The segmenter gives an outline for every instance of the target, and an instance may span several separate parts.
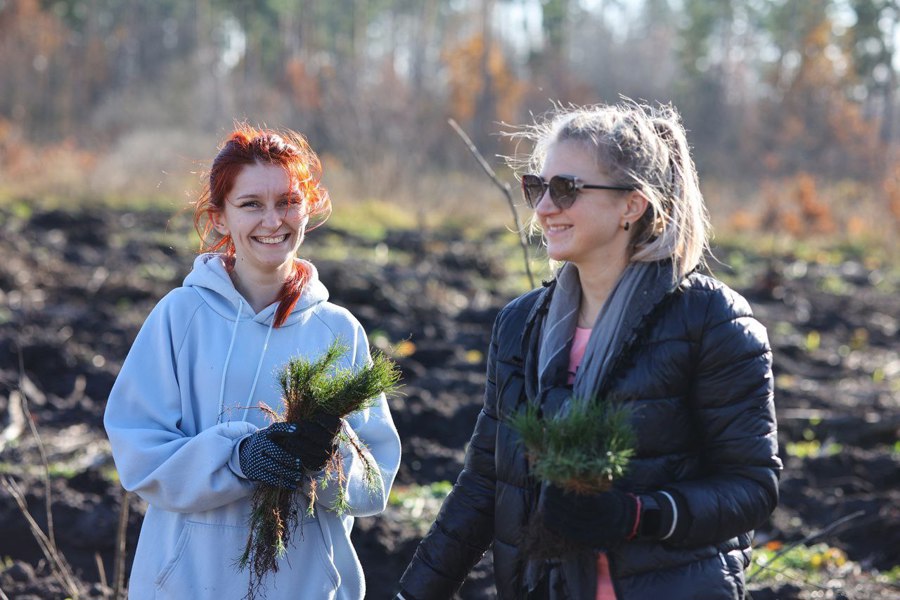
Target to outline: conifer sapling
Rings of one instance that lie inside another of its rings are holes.
[[[573,397],[566,410],[544,419],[536,407],[531,405],[511,418],[510,425],[521,437],[532,475],[537,479],[578,494],[594,494],[609,490],[614,479],[622,477],[634,452],[635,436],[630,421],[632,410],[628,405],[599,401],[586,401]],[[537,558],[550,558],[571,552],[573,548],[544,529],[538,521],[533,518],[524,545],[527,553]]]
[[[521,436],[529,461],[531,471],[537,478],[577,493],[595,493],[609,489],[612,480],[624,475],[633,452],[634,433],[630,425],[631,409],[626,405],[603,402],[586,402],[573,398],[568,410],[545,419],[540,416],[536,407],[532,406],[514,416],[510,424]]]
[[[282,389],[283,411],[279,412],[263,404],[259,407],[275,422],[296,422],[307,420],[317,411],[343,418],[353,413],[373,406],[382,393],[391,393],[399,387],[400,372],[394,362],[380,352],[373,352],[371,363],[357,369],[338,368],[337,364],[350,348],[340,340],[335,340],[317,360],[295,358],[290,360],[279,373],[278,380]],[[259,483],[252,497],[248,542],[238,562],[239,569],[250,568],[250,587],[248,597],[253,598],[264,577],[271,572],[277,572],[279,560],[285,555],[288,544],[300,520],[302,507],[301,498],[305,496],[307,503],[306,514],[314,515],[318,486],[337,485],[336,497],[330,508],[340,515],[349,509],[342,452],[335,450],[328,459],[322,473],[309,473],[296,491]],[[363,464],[365,486],[376,493],[383,485],[379,469],[362,442],[342,429],[335,440],[356,454]]]

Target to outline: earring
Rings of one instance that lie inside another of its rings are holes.
[[[624,231],[629,231],[630,227],[630,222],[628,222],[626,221],[623,227]]]

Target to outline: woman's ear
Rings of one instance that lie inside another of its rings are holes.
[[[632,191],[626,198],[625,208],[622,217],[623,223],[635,223],[641,218],[647,209],[649,202],[645,196],[639,191]]]
[[[221,211],[215,210],[210,210],[208,213],[210,221],[217,232],[222,235],[225,236],[229,235],[229,230],[227,226],[224,221],[223,216]]]

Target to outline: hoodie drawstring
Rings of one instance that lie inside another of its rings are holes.
[[[222,416],[224,413],[224,393],[227,374],[239,324],[242,312],[243,300],[239,298],[239,303],[231,338],[224,365],[223,370],[220,388],[218,419],[217,422],[221,422]],[[258,381],[261,369],[267,350],[270,337],[274,324],[274,313],[269,325],[264,343],[259,359],[253,383],[245,404],[242,420],[246,422],[249,409],[253,406],[252,401]]]
[[[251,404],[257,383],[264,357],[265,356],[270,337],[273,327],[275,318],[273,313],[267,332],[262,351],[259,360],[253,383],[247,400],[247,404],[245,407],[242,420],[246,421],[248,412],[251,407]]]
[[[239,303],[231,338],[225,361],[220,388],[219,406],[217,422],[221,422],[224,408],[224,391],[228,368],[234,345],[236,339],[236,335],[242,310],[243,302],[242,298],[239,298]],[[246,411],[244,419],[246,421]]]

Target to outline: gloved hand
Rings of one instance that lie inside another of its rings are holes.
[[[298,428],[294,423],[278,422],[258,430],[254,433],[241,441],[239,451],[240,468],[247,479],[264,483],[272,486],[290,489],[296,489],[298,480],[303,476],[301,460],[288,452],[276,443],[272,438],[277,435],[288,434]]]
[[[637,535],[640,516],[640,504],[637,496],[614,489],[596,494],[577,494],[569,492],[551,484],[545,487],[539,501],[538,510],[545,527],[583,546],[600,550],[608,550]]]
[[[322,469],[335,450],[336,442],[336,436],[340,430],[343,422],[341,418],[318,410],[309,419],[298,422],[295,430],[290,432],[281,432],[273,435],[273,440],[291,455],[300,459],[304,467],[312,471],[318,471]]]

